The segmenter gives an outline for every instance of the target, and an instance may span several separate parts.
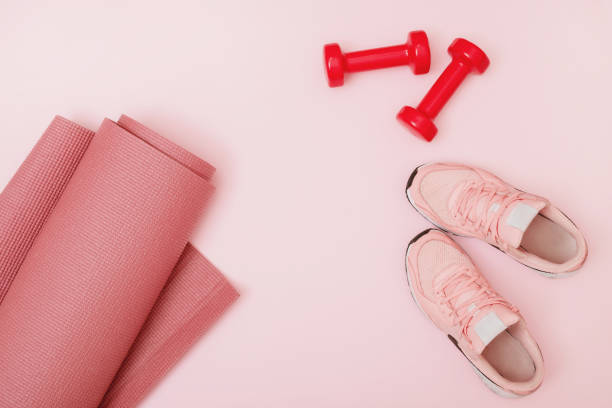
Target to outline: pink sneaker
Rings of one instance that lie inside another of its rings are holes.
[[[584,237],[569,218],[545,199],[516,189],[487,171],[459,164],[434,163],[420,166],[410,176],[406,189],[407,195],[410,202],[418,212],[439,228],[457,235],[480,238],[511,256],[521,263],[534,269],[548,277],[566,276],[582,266],[587,255],[587,247]]]
[[[492,289],[464,251],[442,231],[431,229],[418,234],[409,244],[406,256],[406,268],[410,290],[417,305],[452,342],[472,364],[473,368],[488,387],[500,395],[510,397],[527,395],[536,390],[543,381],[543,360],[539,347],[528,331],[524,320],[517,310]]]

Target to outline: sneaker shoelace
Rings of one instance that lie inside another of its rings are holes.
[[[451,209],[451,216],[457,219],[462,228],[469,230],[476,234],[480,234],[487,239],[494,242],[500,246],[505,247],[505,243],[501,242],[498,230],[498,223],[506,208],[512,203],[522,197],[524,193],[490,182],[469,181],[462,188],[454,204]]]
[[[483,277],[472,267],[456,264],[452,264],[443,270],[442,274],[447,276],[434,283],[434,291],[437,297],[439,305],[442,309],[447,311],[447,315],[451,320],[453,325],[460,325],[463,337],[471,344],[471,340],[467,335],[467,330],[471,321],[482,308],[497,304],[501,304],[518,313],[518,310],[504,299],[491,288]]]

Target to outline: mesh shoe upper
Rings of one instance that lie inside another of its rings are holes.
[[[430,230],[419,235],[409,246],[406,259],[407,276],[414,298],[421,310],[433,321],[436,326],[450,337],[479,372],[499,390],[512,395],[523,395],[533,392],[541,384],[543,376],[543,360],[537,344],[526,329],[526,324],[517,309],[495,292],[466,254],[450,237],[438,230]]]
[[[407,189],[407,194],[410,201],[419,212],[439,227],[455,234],[479,238],[499,248],[521,262],[549,275],[558,275],[576,270],[583,264],[587,253],[586,243],[583,236],[569,218],[545,199],[516,189],[492,174],[484,170],[459,164],[442,163],[426,164],[418,168]]]

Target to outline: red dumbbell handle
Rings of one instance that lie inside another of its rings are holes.
[[[417,110],[423,113],[432,119],[439,113],[446,103],[473,68],[468,62],[461,59],[454,59],[440,76],[419,104]]]
[[[347,53],[344,55],[345,69],[348,72],[356,72],[391,67],[402,65],[410,65],[412,57],[409,54],[408,48],[406,44],[391,46]]]

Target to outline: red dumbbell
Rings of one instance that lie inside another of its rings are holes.
[[[404,124],[414,133],[422,137],[427,141],[431,141],[437,133],[437,129],[433,122],[433,120],[467,75],[474,70],[482,74],[489,65],[489,59],[483,51],[472,43],[462,38],[456,38],[447,50],[452,57],[452,61],[431,88],[416,109],[405,105],[397,115],[398,120]]]
[[[411,65],[415,74],[428,73],[430,65],[430,51],[427,37],[424,31],[413,31],[409,33],[407,44],[354,52],[343,54],[338,44],[332,43],[324,46],[324,61],[330,87],[343,86],[345,72],[356,72],[390,67],[402,65]]]

